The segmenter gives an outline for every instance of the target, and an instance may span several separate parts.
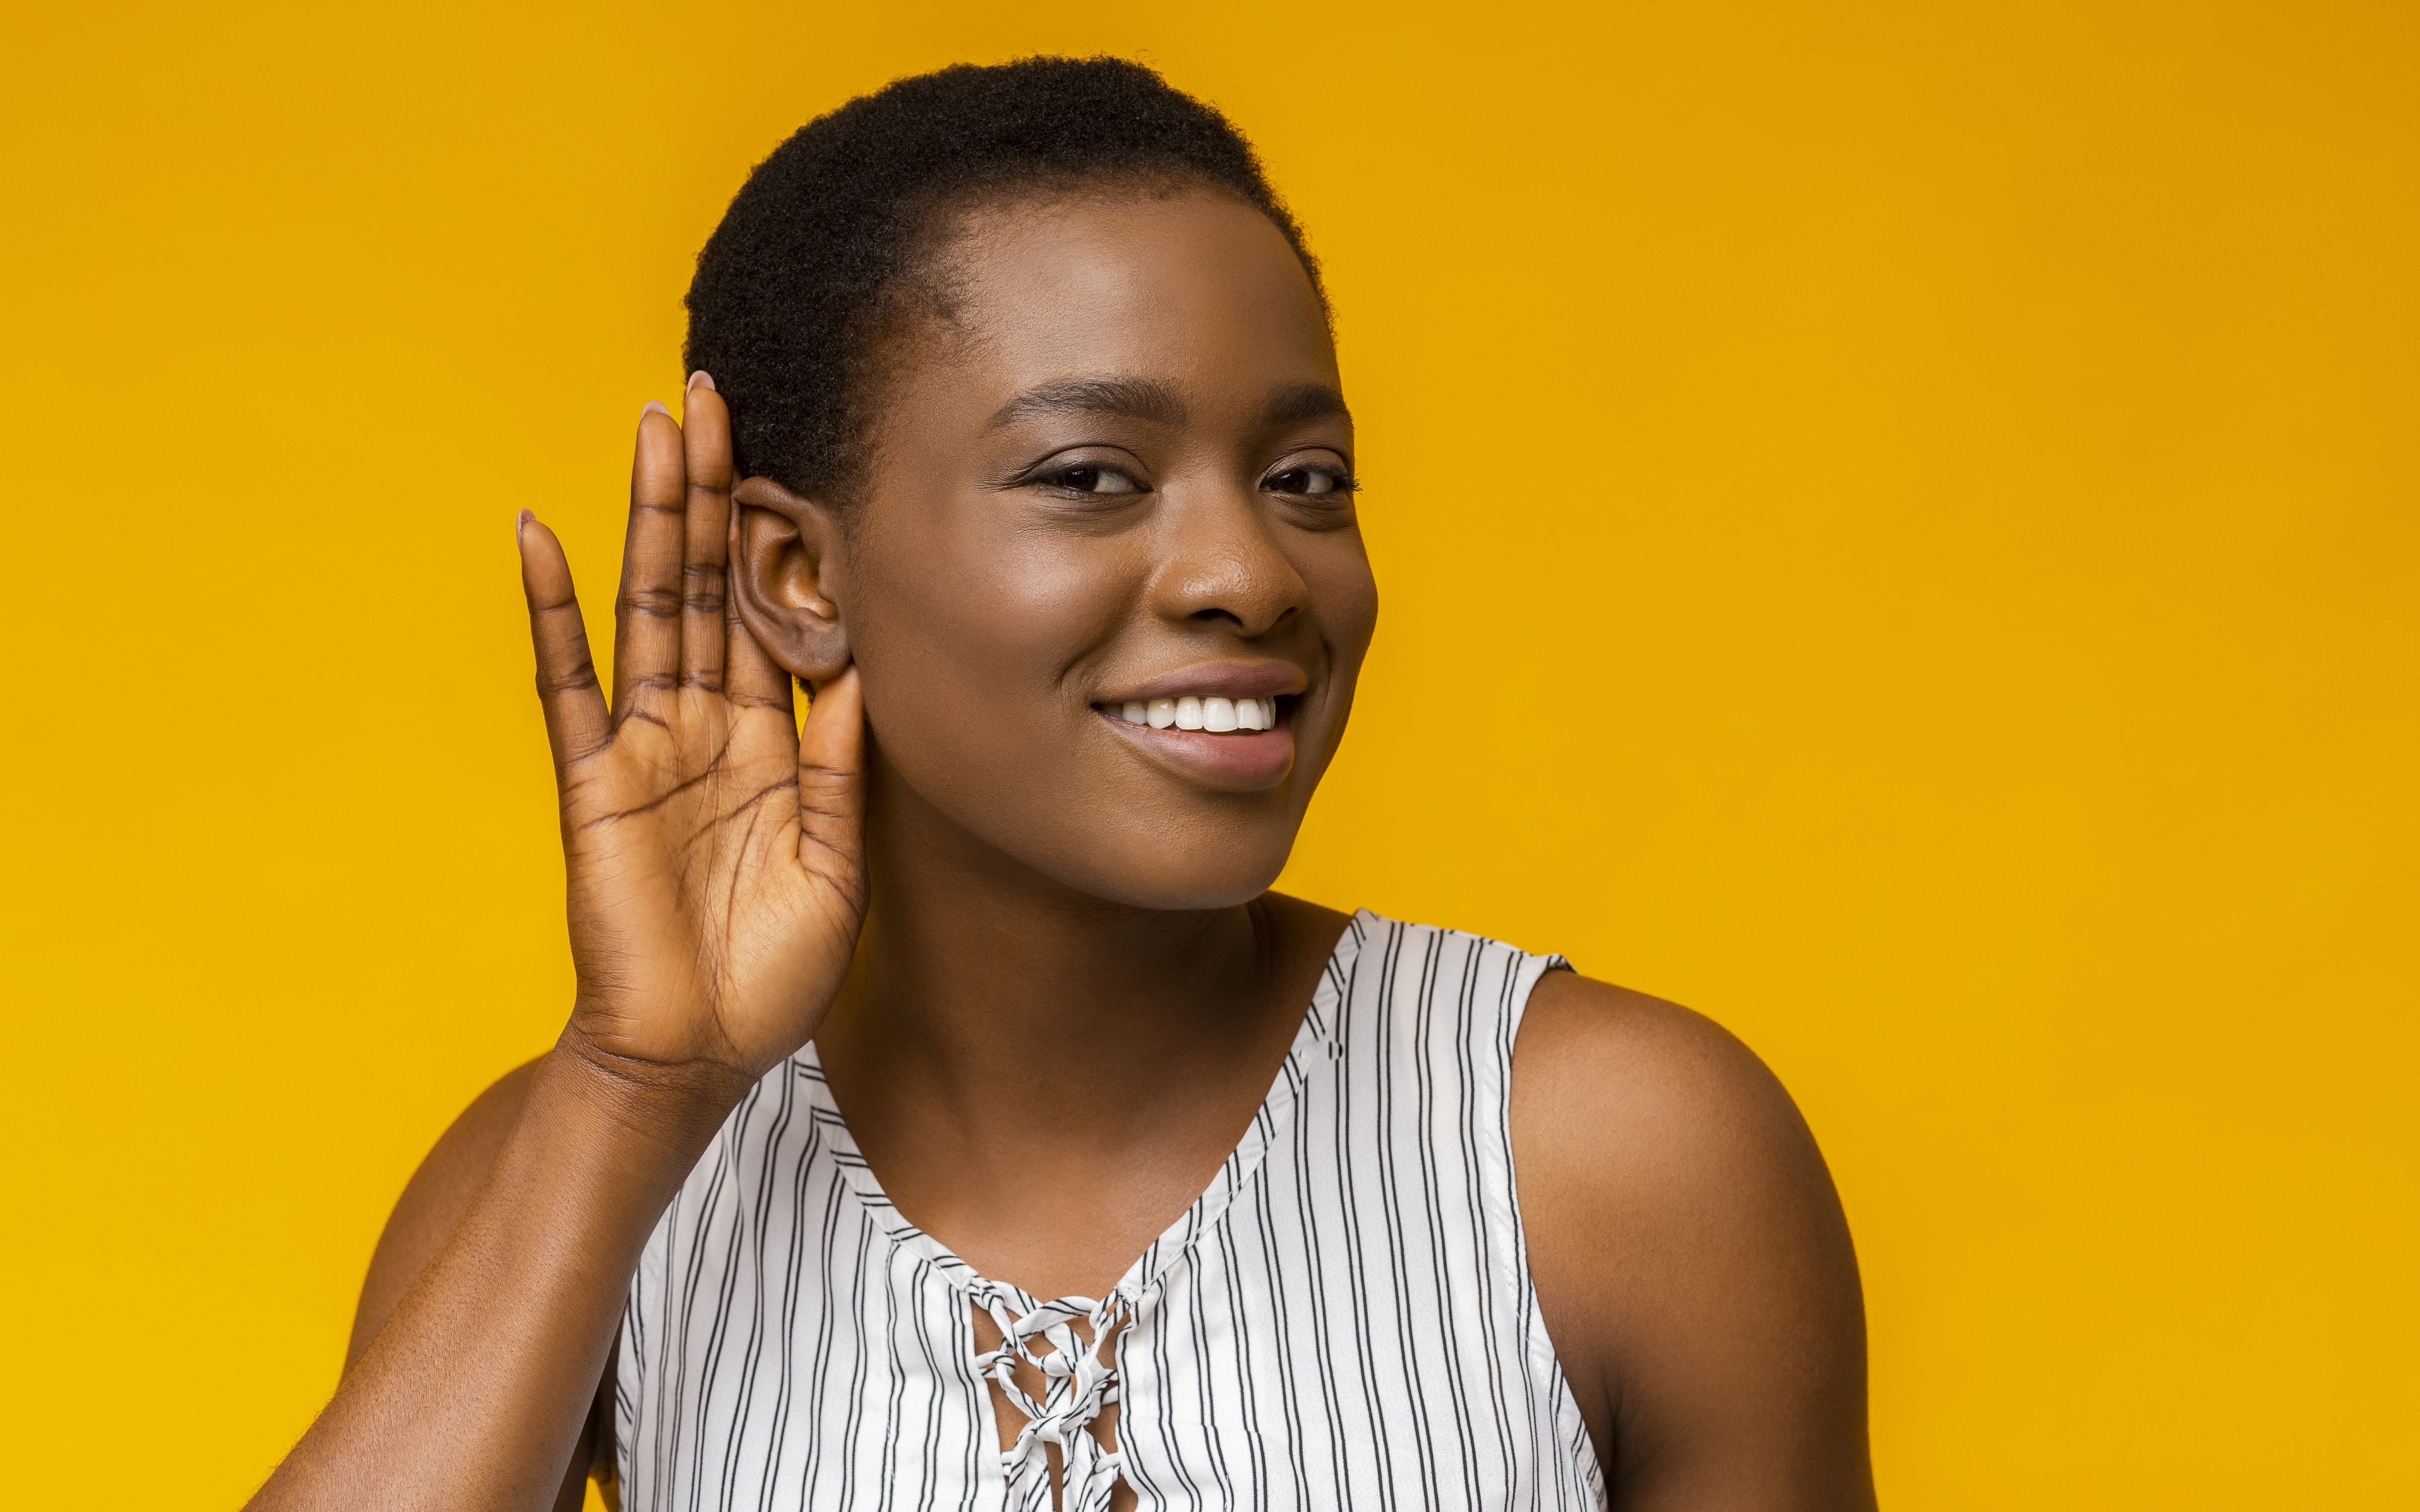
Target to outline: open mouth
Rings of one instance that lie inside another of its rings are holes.
[[[1157,729],[1175,729],[1218,734],[1260,732],[1276,728],[1280,715],[1280,698],[1243,698],[1188,696],[1097,705],[1108,717]]]
[[[1117,729],[1119,740],[1163,769],[1191,783],[1229,793],[1261,792],[1283,781],[1293,767],[1295,755],[1294,709],[1303,695],[1297,692],[1238,697],[1232,685],[1223,694],[1190,694],[1098,702],[1092,707]],[[1258,684],[1264,688],[1278,678],[1263,676]]]

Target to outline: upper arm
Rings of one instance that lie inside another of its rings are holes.
[[[538,1063],[535,1059],[504,1074],[476,1098],[442,1134],[409,1181],[381,1233],[364,1285],[347,1351],[345,1370],[349,1373],[365,1355],[470,1207],[519,1118]],[[593,1460],[611,1457],[609,1385],[614,1364],[609,1354],[607,1371],[557,1498],[558,1512],[575,1512],[582,1504]]]
[[[1863,1304],[1847,1225],[1819,1150],[1785,1090],[1754,1055],[1719,1027],[1686,1009],[1559,972],[1538,984],[1515,1047],[1512,1126],[1521,1208],[1543,1316],[1606,1468],[1613,1505],[1636,1510],[1870,1508],[1873,1495],[1866,1450]]]

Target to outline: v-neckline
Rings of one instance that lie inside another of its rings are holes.
[[[1135,1259],[1110,1291],[1133,1304],[1198,1237],[1211,1229],[1255,1177],[1271,1146],[1290,1123],[1295,1103],[1311,1075],[1333,1062],[1334,1035],[1354,959],[1379,921],[1366,910],[1356,911],[1331,950],[1290,1047],[1263,1101],[1236,1145],[1201,1195]],[[981,1304],[997,1296],[1020,1314],[1056,1303],[1084,1303],[1088,1312],[1099,1300],[1089,1298],[1039,1299],[1013,1284],[983,1276],[939,1240],[906,1219],[882,1189],[834,1100],[813,1040],[791,1058],[805,1084],[818,1128],[830,1144],[847,1186],[865,1214],[893,1247],[922,1261],[945,1283]]]

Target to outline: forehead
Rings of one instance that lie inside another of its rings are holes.
[[[1280,232],[1260,211],[1224,193],[1204,190],[1165,194],[1096,195],[979,209],[962,219],[946,263],[953,348],[914,386],[956,391],[971,405],[1051,382],[1115,375],[1154,380],[1214,406],[1223,394],[1258,400],[1273,388],[1295,384],[1339,384],[1326,317],[1306,272]]]

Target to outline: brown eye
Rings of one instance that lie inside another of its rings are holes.
[[[1046,481],[1071,491],[1098,494],[1124,494],[1143,492],[1141,486],[1132,477],[1115,469],[1098,466],[1080,466],[1059,470],[1049,475]]]
[[[1269,491],[1304,495],[1324,495],[1350,491],[1350,479],[1342,472],[1326,468],[1295,468],[1272,476],[1264,486]]]

